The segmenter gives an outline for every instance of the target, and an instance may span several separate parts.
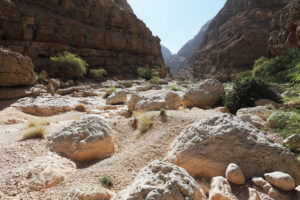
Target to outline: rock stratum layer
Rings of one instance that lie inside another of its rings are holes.
[[[296,47],[296,46],[300,47],[300,11],[299,13],[300,7],[300,0],[292,0],[286,7],[275,14],[271,23],[269,46],[269,47],[273,55],[278,55],[282,54],[284,50],[289,48]]]
[[[223,81],[230,79],[231,75],[232,74],[249,69],[253,66],[254,60],[262,56],[269,57],[269,52],[268,45],[269,35],[268,31],[273,15],[286,5],[286,0],[268,0],[264,1],[256,0],[227,0],[227,1],[223,8],[211,22],[197,51],[194,58],[191,62],[196,77],[207,76],[213,76]]]
[[[87,61],[91,68],[96,67],[104,67],[109,73],[114,75],[123,74],[123,77],[129,74],[135,74],[137,67],[157,68],[161,74],[164,70],[164,62],[162,58],[160,47],[160,39],[153,36],[151,32],[141,20],[137,19],[126,0],[34,0],[2,0],[0,3],[0,45],[28,56],[32,59],[37,71],[44,69],[51,72],[51,67],[49,57],[65,51],[76,53]]]

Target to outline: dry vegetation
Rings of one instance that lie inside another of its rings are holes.
[[[23,140],[32,139],[45,139],[46,135],[46,126],[50,124],[48,121],[44,120],[38,120],[30,119],[25,126],[25,128],[23,131],[23,137],[22,135]]]

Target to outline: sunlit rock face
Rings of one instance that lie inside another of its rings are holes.
[[[269,46],[271,51],[273,55],[278,55],[282,54],[285,49],[296,47],[300,47],[300,11],[299,13],[300,7],[300,1],[298,0],[292,0],[287,6],[279,11],[275,14],[271,23],[270,35],[269,42]]]
[[[45,69],[51,73],[51,66],[49,57],[55,55],[60,52],[68,51],[77,54],[86,60],[91,68],[96,67],[103,67],[107,70],[109,74],[127,76],[135,74],[137,67],[141,67],[158,68],[159,72],[163,73],[164,63],[161,53],[160,46],[160,39],[152,35],[152,33],[141,20],[137,19],[130,6],[126,0],[46,0],[4,0],[0,2],[0,45],[28,56],[32,59],[33,63],[38,71]]]
[[[209,77],[213,76],[223,81],[230,79],[232,74],[249,69],[253,66],[254,61],[261,56],[269,56],[268,42],[269,36],[268,30],[273,16],[276,12],[283,8],[286,4],[285,0],[276,1],[272,0],[261,1],[257,0],[228,0],[222,9],[212,21],[208,28],[191,64],[193,67],[195,76],[200,77]]]

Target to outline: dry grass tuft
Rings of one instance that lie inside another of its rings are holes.
[[[42,120],[38,120],[30,119],[25,126],[25,128],[23,132],[23,140],[32,139],[39,139],[37,138],[44,139],[46,136],[46,126],[51,124],[50,123],[50,122],[44,119]]]
[[[79,104],[75,106],[75,110],[79,112],[86,112],[86,106],[83,104]]]
[[[150,113],[142,112],[140,112],[142,113],[136,116],[135,116],[137,123],[137,125],[138,135],[142,134],[148,131],[153,125],[154,115]],[[137,113],[133,114],[136,115],[136,114]]]
[[[40,138],[41,139],[45,139],[46,135],[46,127],[44,126],[32,126],[34,127],[30,127],[24,130],[23,135],[23,140],[32,139],[36,139]]]

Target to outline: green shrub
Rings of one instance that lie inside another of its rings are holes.
[[[253,76],[256,77],[260,77],[273,82],[284,83],[293,81],[293,78],[296,71],[299,71],[296,66],[300,61],[300,49],[298,48],[292,48],[294,49],[290,49],[286,50],[284,54],[278,57],[269,59],[263,57],[257,60],[255,63],[253,71]]]
[[[252,77],[252,70],[247,70],[249,71],[246,71],[235,74],[236,78],[236,79],[240,79],[248,77]]]
[[[161,108],[160,111],[160,116],[166,116],[166,109],[165,108]]]
[[[147,80],[150,80],[153,76],[153,71],[152,69],[148,69],[140,67],[140,68],[137,69],[137,72],[138,76]]]
[[[113,179],[107,176],[102,176],[100,180],[102,184],[103,184],[108,187],[114,186],[113,185]]]
[[[105,69],[101,68],[99,69],[91,69],[90,72],[91,77],[96,78],[102,78],[106,76],[107,76],[107,71]]]
[[[293,82],[298,84],[299,82],[300,84],[300,61],[296,66],[294,71],[296,71],[292,74],[292,78]]]
[[[149,79],[149,83],[158,85],[160,82],[160,78],[157,76],[153,77],[150,81]]]
[[[263,80],[256,78],[250,77],[252,78],[247,78],[235,81],[233,85],[233,90],[228,92],[224,97],[225,102],[225,106],[229,109],[231,113],[235,113],[238,109],[247,107],[251,107],[255,106],[255,101],[263,98],[272,100],[276,102],[281,102],[281,100],[279,96],[271,89],[269,83]]]
[[[182,88],[178,87],[175,83],[170,86],[170,90],[175,91],[181,91],[181,89]]]
[[[268,119],[268,127],[275,130],[284,138],[286,138],[293,134],[300,134],[300,114],[293,113],[289,112],[281,112],[283,111],[275,113]]]
[[[116,87],[114,86],[112,86],[106,90],[106,92],[103,97],[105,99],[110,96],[110,95],[116,91]]]
[[[57,56],[53,57],[50,58],[54,68],[57,73],[58,75],[59,73],[60,78],[65,79],[82,78],[86,73],[86,68],[88,65],[85,61],[78,56],[74,54],[67,52],[62,53],[64,54],[58,54]]]

